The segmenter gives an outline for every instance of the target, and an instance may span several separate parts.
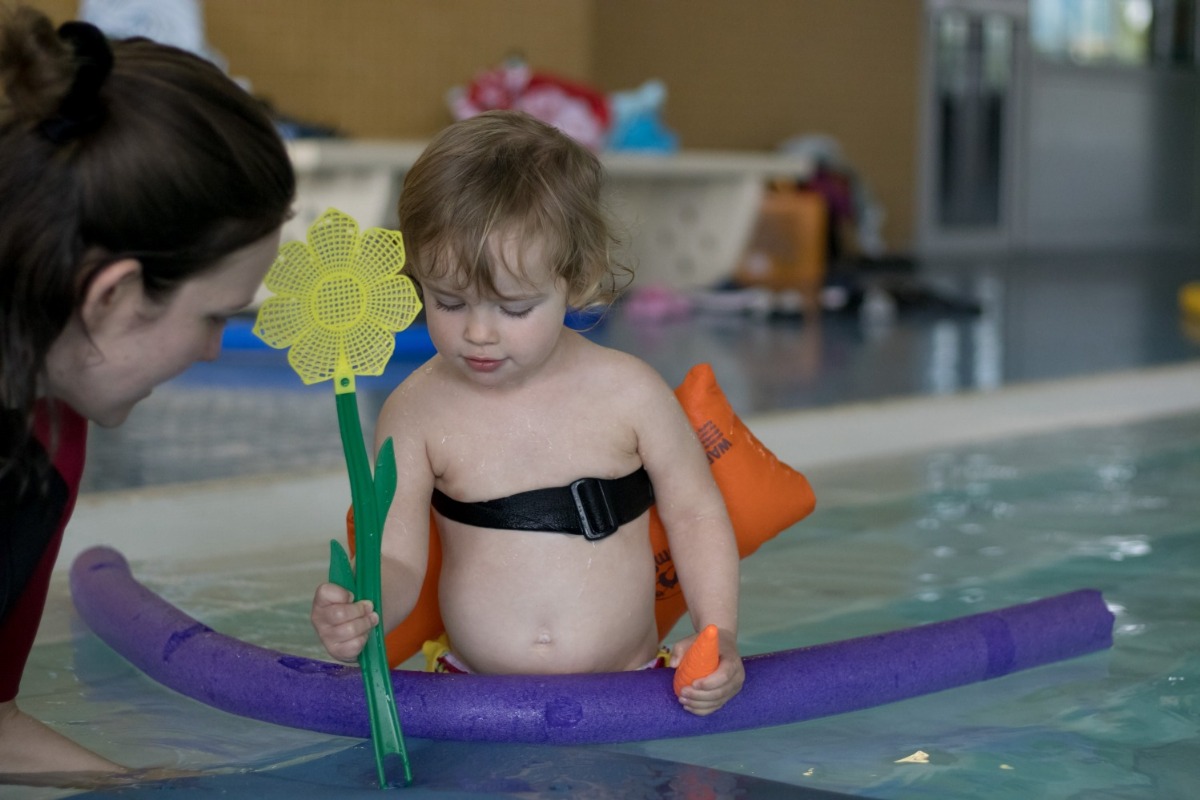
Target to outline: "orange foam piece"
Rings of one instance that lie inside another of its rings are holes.
[[[696,680],[707,676],[716,670],[719,660],[719,638],[716,626],[710,624],[703,629],[685,653],[675,671],[673,683],[675,693],[678,697],[683,687],[690,685]]]

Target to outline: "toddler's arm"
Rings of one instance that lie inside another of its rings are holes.
[[[310,620],[330,656],[346,662],[354,661],[365,645],[371,629],[381,623],[388,632],[405,619],[415,606],[425,575],[428,557],[430,500],[434,481],[420,433],[425,427],[402,383],[385,404],[376,425],[375,447],[377,451],[388,437],[393,441],[397,470],[396,492],[385,518],[381,544],[381,597],[383,620],[368,600],[353,602],[350,591],[331,583],[322,583],[315,591]]]
[[[736,540],[725,505],[694,430],[669,387],[654,373],[634,383],[643,394],[638,422],[638,452],[653,482],[657,509],[666,530],[673,562],[697,632],[712,623],[719,629],[720,655],[717,671],[681,690],[680,703],[688,710],[703,716],[717,710],[741,689],[745,674],[736,645],[738,619],[739,557]],[[672,660],[675,664],[696,637],[692,636],[675,644]]]

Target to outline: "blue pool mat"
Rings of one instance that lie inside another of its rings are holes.
[[[414,323],[404,330],[396,334],[396,345],[392,358],[427,358],[432,356],[435,352],[426,327],[423,323]],[[261,350],[268,349],[267,345],[253,333],[254,319],[238,317],[228,321],[222,340],[222,348],[229,350]]]
[[[393,359],[421,359],[428,358],[435,354],[435,349],[431,341],[426,325],[422,322],[415,322],[406,329],[396,334]],[[235,317],[227,322],[222,341],[223,348],[230,350],[261,350],[269,347],[253,333],[255,320],[251,317]],[[594,330],[605,322],[606,316],[603,312],[589,311],[571,311],[566,315],[565,324],[573,329],[584,331]]]

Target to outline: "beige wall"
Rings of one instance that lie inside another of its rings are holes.
[[[210,41],[227,57],[232,74],[249,76],[257,92],[273,101],[282,112],[334,125],[352,135],[366,137],[425,137],[437,131],[451,120],[443,98],[450,87],[466,83],[477,71],[492,66],[513,53],[523,53],[531,62],[584,79],[591,73],[592,0],[284,0],[206,0],[206,16]]]
[[[333,125],[351,136],[425,138],[452,121],[443,98],[450,87],[468,82],[474,74],[517,52],[539,67],[581,80],[592,80],[595,0],[203,0],[207,40],[227,60],[230,74],[250,80],[253,91],[271,102],[281,112],[311,121]],[[78,0],[22,0],[62,22],[77,11]],[[13,5],[15,0],[0,0],[0,4]]]
[[[686,147],[773,148],[789,137],[813,132],[833,136],[887,210],[885,239],[893,249],[907,249],[913,236],[917,168],[921,0],[603,0],[597,4],[595,76],[609,90],[634,85],[649,77],[663,78],[669,91],[664,118],[679,132]]]
[[[41,10],[57,22],[62,22],[72,17],[79,4],[74,0],[23,0],[19,3],[14,0],[0,0],[0,8],[9,11],[19,5],[27,5]]]
[[[204,0],[208,39],[228,60],[231,73],[249,78],[254,90],[287,114],[335,126],[352,136],[425,138],[449,122],[444,93],[512,53],[522,53],[535,67],[592,83],[607,91],[634,87],[649,77],[663,78],[669,90],[665,118],[687,147],[771,149],[790,136],[816,132],[833,136],[888,211],[884,237],[895,250],[909,247],[914,225],[921,0],[251,0]],[[70,16],[78,6],[74,0],[35,0],[58,20]]]

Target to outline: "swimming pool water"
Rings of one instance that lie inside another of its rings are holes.
[[[820,469],[810,474],[819,499],[818,512],[744,561],[741,644],[747,654],[847,638],[954,617],[1085,587],[1101,589],[1116,616],[1113,650],[899,703],[787,726],[694,738],[599,746],[586,751],[696,765],[800,787],[872,797],[1192,798],[1200,782],[1200,485],[1200,414],[1084,429]],[[73,620],[61,584],[56,584],[52,608],[24,685],[22,706],[84,743],[130,764],[266,770],[344,750],[357,741],[280,728],[232,717],[173,694],[138,674]],[[184,563],[133,561],[135,576],[211,627],[261,644],[314,657],[322,656],[306,620],[311,591],[325,569],[323,549],[299,548]],[[59,796],[59,790],[15,789],[14,798]],[[578,753],[561,753],[565,774]],[[308,795],[323,796],[327,790],[311,785]],[[371,778],[370,750],[361,750]],[[413,762],[420,780],[420,751]]]
[[[709,764],[732,770],[746,764],[759,776],[875,797],[1195,797],[1200,781],[1200,468],[1200,417],[1191,416],[1121,427],[1090,429],[848,467],[817,482],[817,495],[861,498],[829,506],[757,556],[743,599],[743,648],[750,652],[844,638],[971,613],[1086,586],[1101,589],[1116,615],[1114,648],[1108,652],[897,704],[772,730],[708,737]],[[655,756],[688,759],[690,743],[678,741],[625,746]],[[928,754],[928,763],[896,763],[918,751]]]

